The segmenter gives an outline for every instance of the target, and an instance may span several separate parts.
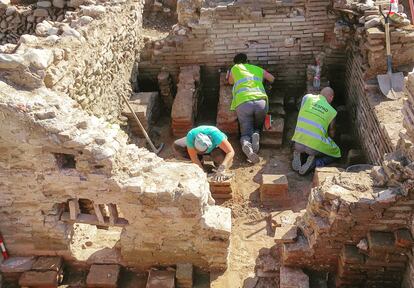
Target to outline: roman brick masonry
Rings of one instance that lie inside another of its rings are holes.
[[[414,287],[414,27],[405,13],[399,22],[391,22],[391,45],[394,71],[405,72],[405,87],[399,100],[388,100],[380,91],[376,75],[386,73],[385,36],[379,9],[387,1],[291,0],[241,0],[237,1],[189,0],[48,0],[36,1],[0,0],[0,232],[11,258],[0,263],[2,279],[26,286],[56,287],[63,277],[67,263],[89,271],[82,282],[85,287],[121,287],[125,271],[146,271],[147,287],[196,287],[199,273],[222,273],[234,287]],[[300,178],[288,168],[289,146],[302,96],[332,86],[336,93],[334,105],[338,112],[338,134],[335,139],[343,149],[343,161],[335,167],[316,168],[314,175]],[[245,163],[238,145],[239,126],[236,113],[230,110],[232,87],[226,83],[226,71],[231,67],[234,54],[246,52],[250,63],[260,66],[276,76],[276,82],[266,88],[269,98],[270,127],[261,134],[260,169]],[[135,145],[144,136],[133,115],[123,102],[121,95],[125,96],[150,136],[170,144],[199,124],[212,123],[227,134],[236,151],[231,177],[223,182],[212,181],[198,166],[172,159],[170,147],[164,154],[157,155]],[[178,21],[167,31],[154,36],[145,23],[157,20]],[[250,245],[263,246],[265,242],[249,238],[264,231],[272,244],[259,250],[249,250]],[[95,249],[90,230],[107,241],[105,247]],[[255,225],[265,220],[267,225],[249,234],[243,225]],[[249,258],[256,258],[254,271],[236,273],[237,269],[249,266]],[[347,165],[366,163],[359,171],[345,170]],[[76,241],[81,236],[91,240],[81,244]],[[249,216],[240,221],[240,210]],[[288,212],[290,218],[276,217]],[[253,187],[247,196],[241,193]]]

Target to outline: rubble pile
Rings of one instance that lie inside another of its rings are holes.
[[[152,125],[156,123],[160,115],[160,109],[159,96],[158,92],[141,92],[139,93],[133,93],[129,101],[130,105],[140,121],[147,133],[151,132]],[[133,115],[129,108],[125,105],[122,115],[126,116],[128,119],[128,123],[131,128],[132,132],[140,137],[144,137],[142,130]]]
[[[183,136],[193,127],[195,118],[197,114],[197,108],[200,89],[200,66],[186,66],[180,68],[180,72],[177,87],[177,93],[173,103],[171,115],[172,121],[172,131],[174,136],[179,137]]]
[[[412,183],[414,168],[399,151],[385,156],[382,166],[375,166],[372,170],[356,173],[341,172],[334,168],[327,168],[316,170],[315,175],[316,181],[319,185],[312,189],[306,211],[296,222],[298,229],[296,242],[283,244],[283,263],[288,266],[305,267],[316,270],[337,272],[337,287],[345,287],[353,281],[359,281],[364,285],[379,285],[379,283],[393,283],[397,286],[401,284],[403,271],[407,268],[408,256],[413,243],[410,231],[413,204],[411,199],[414,192]]]
[[[219,99],[217,113],[217,118],[216,122],[219,129],[224,132],[230,134],[235,134],[239,133],[239,129],[237,117],[236,112],[230,110],[231,104],[233,98],[232,93],[232,86],[227,84],[226,73],[220,73],[220,84]]]

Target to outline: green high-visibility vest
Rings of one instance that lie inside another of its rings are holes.
[[[267,101],[267,96],[263,84],[263,80],[264,70],[257,66],[249,64],[237,64],[232,67],[231,72],[234,82],[232,93],[233,97],[230,110],[235,110],[237,106],[248,101],[264,99]]]
[[[324,96],[320,95],[315,95],[307,94],[305,100],[299,112],[295,132],[292,140],[327,155],[338,158],[341,157],[341,153],[340,149],[332,139],[328,135],[329,125],[335,117],[337,113],[335,109],[329,104]]]

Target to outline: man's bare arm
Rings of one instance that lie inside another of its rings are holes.
[[[218,147],[226,153],[226,155],[222,163],[226,168],[227,169],[231,166],[233,158],[235,153],[233,148],[229,141],[227,140],[223,140]]]
[[[333,119],[329,126],[328,131],[329,136],[332,138],[335,136],[336,129],[335,125],[336,127],[335,123],[335,119]]]
[[[264,71],[264,79],[270,82],[271,83],[273,83],[275,79],[275,77],[273,75],[266,71]]]
[[[187,147],[187,150],[191,160],[194,164],[197,164],[202,170],[203,168],[203,167],[198,157],[196,150],[193,148],[191,148]]]

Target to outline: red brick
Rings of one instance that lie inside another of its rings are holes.
[[[58,271],[28,271],[23,273],[19,280],[19,284],[20,286],[24,286],[42,288],[48,288],[57,287],[58,285]]]
[[[117,287],[117,283],[120,271],[120,265],[92,265],[87,277],[86,283],[88,287],[98,287],[102,288],[107,287]]]

